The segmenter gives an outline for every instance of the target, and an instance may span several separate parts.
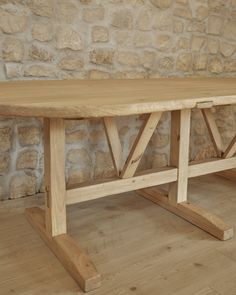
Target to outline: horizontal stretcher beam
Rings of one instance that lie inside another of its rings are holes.
[[[142,174],[136,176],[125,179],[115,179],[107,181],[100,183],[95,183],[88,185],[70,189],[67,189],[66,194],[66,205],[69,205],[77,203],[104,197],[107,196],[150,187],[173,182],[177,180],[178,168],[169,167],[167,168],[163,168],[160,170],[150,170],[154,172],[144,174],[145,170]],[[206,162],[196,163],[191,163],[188,169],[188,178],[196,177],[234,168],[236,167],[236,157],[228,159],[220,159],[210,160]]]
[[[131,178],[123,179],[118,179],[101,183],[81,187],[67,190],[66,195],[66,204],[68,205],[81,202],[95,199],[111,195],[116,194],[122,193],[148,187],[159,185],[176,181],[177,179],[177,168],[173,168],[168,167],[168,168],[161,171],[145,174],[139,175]]]
[[[189,166],[188,171],[188,177],[190,178],[205,175],[222,171],[230,169],[236,168],[236,157],[232,157],[234,158],[224,159],[222,159],[210,160],[206,162],[198,163],[193,163]]]

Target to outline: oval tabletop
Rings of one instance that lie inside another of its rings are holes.
[[[187,108],[194,108],[200,103],[208,103],[212,105],[221,105],[236,104],[236,78],[162,78],[158,79],[115,80],[61,80],[2,82],[0,84],[0,115],[11,116],[25,116],[40,117],[63,118],[82,118],[97,117],[118,116],[147,113],[162,111],[177,110]]]

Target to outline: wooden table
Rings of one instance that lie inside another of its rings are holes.
[[[220,135],[209,108],[215,106],[236,104],[236,78],[169,78],[167,79],[139,80],[67,81],[29,81],[0,83],[0,115],[9,116],[31,116],[44,118],[44,135],[46,199],[45,210],[37,208],[26,209],[27,218],[43,239],[84,291],[89,291],[101,286],[101,277],[87,255],[82,251],[67,233],[66,210],[67,205],[103,197],[113,194],[136,190],[142,196],[165,208],[211,234],[221,240],[226,240],[232,238],[234,230],[217,217],[187,201],[187,187],[189,178],[225,170],[236,168],[236,158],[234,154],[236,150],[236,135],[233,139],[228,148],[224,151]],[[92,183],[88,185],[84,184],[77,188],[66,188],[65,179],[65,128],[64,121],[70,119],[92,118],[98,117],[103,120],[105,130],[117,177],[113,179]],[[138,174],[136,170],[149,141],[162,115],[165,111],[171,111],[171,134],[170,165],[166,168],[144,171]],[[202,113],[216,152],[217,158],[198,163],[189,163],[189,145],[191,112],[192,108],[199,108]],[[116,123],[116,116],[146,114],[143,124],[125,162],[122,161],[122,148]],[[157,190],[154,186],[170,183],[168,192]]]

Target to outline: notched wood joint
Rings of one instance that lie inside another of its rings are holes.
[[[215,105],[214,104],[213,101],[205,101],[203,102],[199,102],[196,104],[196,108],[200,109],[211,108]]]

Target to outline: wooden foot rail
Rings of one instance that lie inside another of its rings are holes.
[[[79,247],[74,241],[68,234],[63,234],[53,237],[49,236],[47,232],[45,222],[45,213],[42,209],[38,208],[31,208],[26,210],[26,216],[28,220],[44,241],[47,245],[61,262],[71,275],[79,284],[84,291],[90,291],[100,287],[101,283],[101,277],[98,273],[95,267],[88,257]]]
[[[168,198],[168,193],[159,192],[159,191],[152,188],[145,189],[139,190],[136,192],[141,196],[157,204],[171,212],[195,225],[200,228],[209,233],[220,240],[224,241],[233,238],[233,228],[224,223],[221,219],[203,209],[196,205],[192,204],[189,202],[175,203],[171,203]]]

